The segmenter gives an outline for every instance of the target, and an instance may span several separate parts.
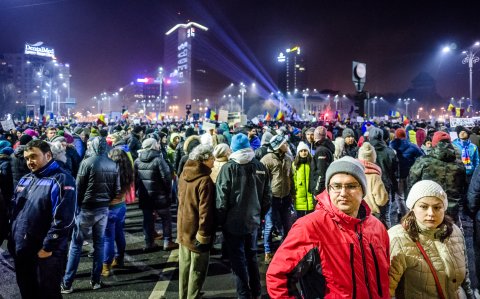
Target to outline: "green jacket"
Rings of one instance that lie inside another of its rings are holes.
[[[315,206],[315,202],[312,195],[309,191],[309,185],[310,165],[307,163],[301,163],[297,169],[293,163],[292,165],[293,175],[295,191],[295,195],[294,206],[295,210],[302,211],[310,211],[314,210]]]

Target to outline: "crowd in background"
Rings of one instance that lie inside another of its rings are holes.
[[[91,284],[93,290],[104,287],[101,277],[108,277],[115,268],[123,267],[126,244],[124,230],[127,204],[137,202],[143,214],[144,251],[179,250],[179,293],[181,298],[199,298],[208,269],[210,252],[221,231],[223,257],[228,260],[235,278],[238,298],[260,298],[261,289],[257,247],[261,241],[265,251],[263,263],[269,266],[267,273],[267,288],[271,298],[303,296],[307,298],[344,296],[362,298],[476,298],[470,283],[462,216],[471,217],[474,223],[475,268],[480,272],[480,190],[479,155],[480,127],[467,128],[460,126],[451,129],[448,124],[419,121],[410,123],[278,122],[229,126],[218,122],[215,129],[203,130],[201,123],[136,124],[125,122],[108,124],[18,124],[14,130],[0,132],[0,244],[6,239],[16,267],[18,285],[24,298],[33,298],[40,291],[48,290],[48,299],[71,293],[84,242],[93,242]],[[172,209],[177,211],[177,234],[173,234]],[[157,231],[155,223],[159,218],[162,229]],[[34,226],[31,219],[38,219]]]

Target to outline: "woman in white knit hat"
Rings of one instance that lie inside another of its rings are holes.
[[[390,240],[390,259],[391,263],[389,272],[390,280],[390,295],[399,298],[474,298],[468,275],[468,264],[464,237],[460,229],[456,226],[451,218],[445,214],[448,203],[446,194],[440,185],[430,180],[424,180],[416,183],[411,189],[406,201],[406,205],[410,210],[403,218],[401,223],[391,228],[388,232]]]

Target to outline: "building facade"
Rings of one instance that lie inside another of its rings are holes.
[[[2,65],[4,62],[10,70],[10,80],[13,85],[15,93],[15,104],[20,105],[25,107],[25,114],[31,118],[52,113],[57,115],[67,116],[69,109],[75,108],[75,100],[71,98],[70,91],[70,65],[60,62],[55,55],[54,49],[45,46],[41,43],[31,44],[26,43],[23,53],[9,53],[3,54]]]
[[[284,94],[291,94],[300,93],[307,88],[307,82],[305,61],[299,46],[294,46],[296,47],[286,49],[285,52],[281,52],[277,57],[278,67],[278,86],[280,91]]]

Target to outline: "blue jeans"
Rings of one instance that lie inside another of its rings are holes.
[[[154,210],[145,209],[142,210],[144,218],[143,225],[143,229],[145,237],[146,247],[154,245],[155,223],[153,215]],[[170,208],[166,208],[164,209],[159,209],[155,210],[155,211],[162,221],[163,235],[164,241],[164,245],[166,245],[171,241],[172,237],[172,218]]]
[[[126,208],[126,204],[124,203],[109,209],[108,220],[107,225],[105,231],[104,252],[104,256],[103,263],[107,264],[111,264],[115,256],[115,243],[117,246],[117,252],[116,256],[123,257],[125,252],[126,244],[124,231]]]
[[[79,263],[84,239],[88,237],[90,230],[92,231],[92,236],[94,252],[91,276],[91,281],[95,283],[99,283],[102,269],[103,259],[104,236],[105,230],[107,224],[109,209],[107,207],[90,210],[82,209],[75,219],[75,224],[70,245],[66,270],[63,280],[64,284],[68,287],[70,287],[74,280]]]
[[[279,198],[273,197],[271,207],[267,213],[265,217],[264,239],[264,243],[265,253],[272,253],[272,230],[274,225],[282,229],[283,238],[285,238],[293,223],[292,218],[292,213],[296,214],[295,213],[292,207],[292,201],[290,197]]]
[[[243,235],[233,235],[224,231],[224,236],[227,246],[232,270],[236,280],[236,285],[238,298],[249,298],[256,297],[261,295],[261,288],[259,268],[256,255],[257,251],[257,230],[254,230],[252,233]]]

